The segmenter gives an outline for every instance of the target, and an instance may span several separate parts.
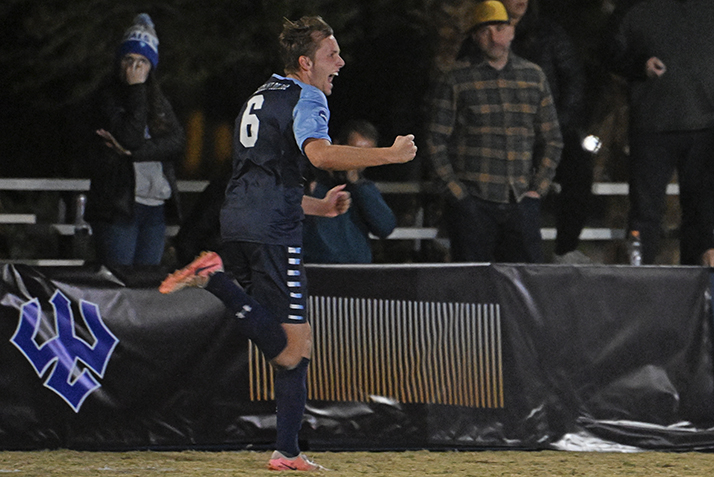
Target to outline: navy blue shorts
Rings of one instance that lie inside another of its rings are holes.
[[[251,296],[267,309],[282,323],[307,323],[307,286],[302,259],[301,247],[296,247],[248,242],[225,242],[221,249],[221,256],[224,262],[225,271],[231,274]]]

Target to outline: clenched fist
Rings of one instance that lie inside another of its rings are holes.
[[[394,163],[405,163],[413,160],[416,155],[417,149],[414,140],[414,135],[409,134],[405,136],[397,136],[392,146],[390,147],[392,154],[389,159],[389,162]]]

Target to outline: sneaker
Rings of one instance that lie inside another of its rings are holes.
[[[304,471],[322,471],[329,470],[322,466],[311,461],[303,454],[301,454],[296,457],[291,458],[285,457],[280,451],[274,451],[268,464],[268,469],[279,471],[285,470]]]
[[[165,294],[172,293],[186,287],[204,287],[213,273],[223,271],[223,264],[221,258],[217,253],[210,251],[204,251],[192,262],[184,268],[178,270],[171,274],[163,281],[159,287],[159,291]]]
[[[575,250],[561,255],[554,254],[553,259],[553,263],[558,264],[593,264],[593,260],[579,250]]]

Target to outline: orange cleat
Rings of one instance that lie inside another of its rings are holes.
[[[204,287],[212,274],[223,270],[223,264],[221,258],[217,253],[210,251],[204,251],[192,262],[187,266],[172,273],[163,281],[159,287],[160,292],[166,294],[172,293],[186,287]]]
[[[311,461],[303,454],[301,454],[296,457],[291,458],[285,457],[280,451],[274,451],[268,464],[268,469],[271,470],[282,471],[286,470],[301,471],[324,471],[329,470],[322,466]]]

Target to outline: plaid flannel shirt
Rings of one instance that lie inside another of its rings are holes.
[[[496,70],[484,61],[477,63],[460,62],[444,74],[437,83],[431,101],[433,115],[429,129],[428,148],[436,172],[454,197],[459,200],[469,195],[493,202],[507,203],[514,199],[519,202],[527,191],[536,191],[543,197],[549,190],[562,149],[562,139],[555,107],[545,75],[537,65],[511,54],[508,62],[502,70]]]

